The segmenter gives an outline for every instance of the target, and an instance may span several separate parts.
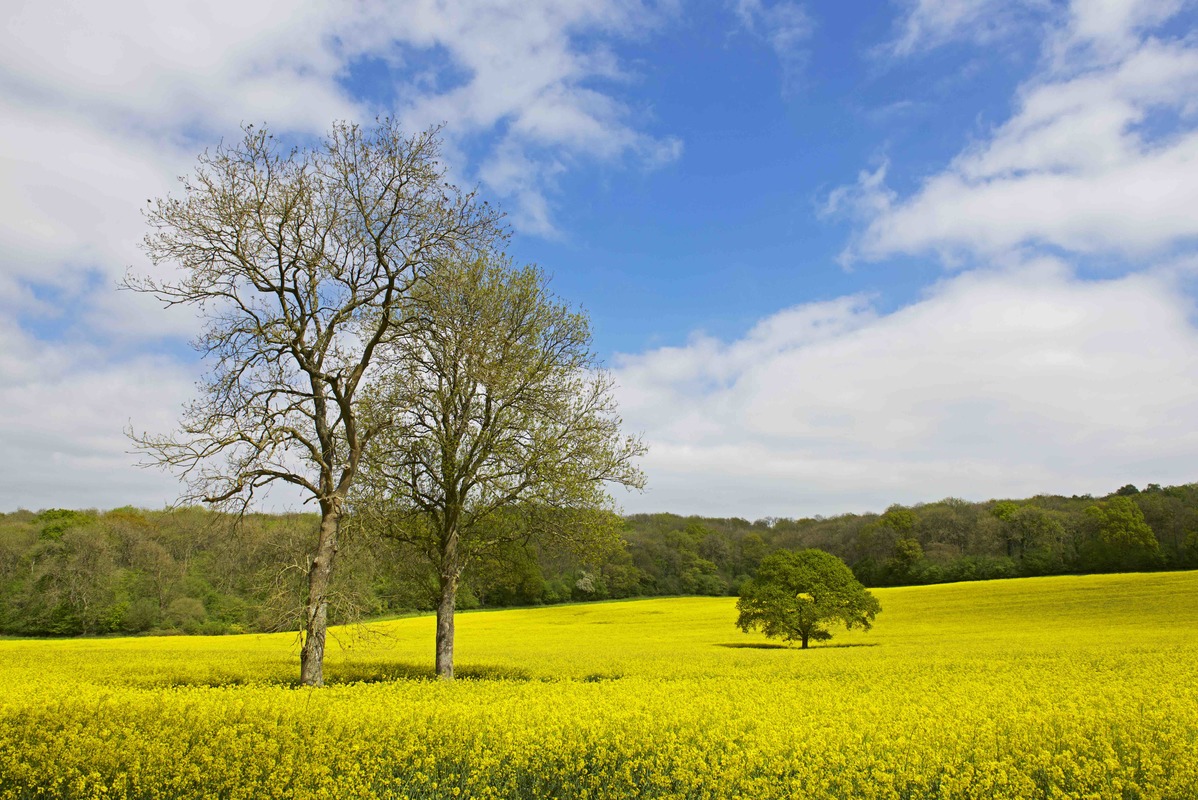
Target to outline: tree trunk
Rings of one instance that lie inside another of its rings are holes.
[[[440,580],[440,595],[437,610],[436,649],[435,669],[438,676],[446,680],[452,680],[454,676],[453,663],[454,637],[454,617],[459,570],[457,560],[457,535],[455,530],[444,539]]]
[[[436,650],[436,673],[441,679],[453,680],[454,618],[456,591],[456,578],[448,580],[442,575],[441,584],[441,593],[437,611]]]
[[[801,649],[807,649],[808,647],[809,634],[805,632],[801,632]]]
[[[316,554],[311,563],[309,574],[309,585],[303,646],[301,653],[301,683],[306,686],[323,686],[323,664],[328,616],[328,594],[338,542],[340,510],[336,503],[322,503],[322,516]]]

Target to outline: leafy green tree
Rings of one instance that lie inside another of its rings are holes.
[[[901,538],[895,544],[895,560],[902,569],[909,571],[918,563],[923,560],[924,554],[923,549],[918,540],[914,538]]]
[[[440,258],[473,256],[503,238],[497,212],[445,182],[436,129],[408,137],[389,119],[371,128],[338,122],[327,137],[310,148],[289,149],[265,131],[247,127],[242,142],[200,155],[195,174],[182,180],[182,195],[149,203],[145,251],[166,278],[128,276],[125,287],[154,296],[166,305],[190,307],[204,320],[196,345],[211,367],[197,398],[183,410],[179,433],[130,435],[148,456],[147,462],[172,469],[187,482],[186,499],[250,508],[255,496],[275,481],[289,484],[320,508],[320,525],[305,554],[307,583],[300,671],[303,685],[321,685],[333,574],[348,494],[358,475],[362,454],[378,430],[361,419],[359,396],[374,369],[376,358],[403,331],[398,306]]]
[[[991,509],[991,513],[995,518],[1005,521],[1009,519],[1020,507],[1018,503],[1008,500],[996,501]]]
[[[49,509],[39,513],[36,518],[41,525],[40,537],[44,539],[59,540],[68,529],[85,526],[95,521],[95,515],[85,512],[63,509]]]
[[[1179,552],[1179,564],[1183,569],[1198,566],[1198,531],[1190,531]]]
[[[445,260],[399,309],[412,328],[387,351],[385,369],[369,388],[370,422],[381,432],[364,452],[364,479],[355,496],[355,509],[365,525],[407,543],[435,569],[438,583],[436,669],[441,678],[453,678],[454,610],[461,575],[468,562],[515,540],[564,538],[580,549],[617,546],[620,524],[606,485],[642,488],[645,478],[633,462],[646,450],[638,438],[622,436],[611,380],[591,352],[589,320],[549,293],[544,275],[532,266],[515,270],[505,258],[493,255],[467,261]],[[595,570],[588,584],[598,589],[603,577]]]
[[[823,641],[832,638],[826,626],[837,622],[848,628],[860,627],[868,631],[881,607],[876,598],[857,581],[852,572],[838,557],[820,550],[808,549],[799,552],[779,551],[763,559],[754,579],[744,586],[737,606],[739,613],[737,625],[746,632],[759,628],[768,637],[800,642],[805,650],[810,640]]]
[[[1020,507],[1002,522],[1008,543],[1019,556],[1023,573],[1029,575],[1048,574],[1059,571],[1063,566],[1063,550],[1066,531],[1057,513],[1029,505]]]
[[[739,572],[751,573],[757,570],[761,562],[769,552],[769,547],[760,534],[756,532],[751,532],[744,535],[738,543],[738,559],[737,568]]]
[[[1159,543],[1138,505],[1127,495],[1116,495],[1085,509],[1085,514],[1097,529],[1097,537],[1090,542],[1089,557],[1093,566],[1103,569],[1141,569],[1159,566],[1161,562]]]
[[[635,596],[641,592],[644,574],[634,563],[626,543],[622,541],[620,547],[614,549],[602,567],[604,581],[609,589],[609,596],[617,598],[625,598]]]
[[[921,582],[920,570],[924,565],[925,555],[922,547],[918,540],[912,537],[905,537],[897,540],[894,545],[894,557],[888,560],[886,564],[886,571],[890,577],[890,582],[902,584],[916,582]]]
[[[918,520],[915,511],[896,504],[889,507],[878,520],[880,524],[890,528],[900,535],[906,535],[913,531]]]
[[[206,611],[203,603],[195,597],[184,596],[175,599],[171,602],[166,610],[166,617],[168,622],[188,632],[193,632],[206,617]]]
[[[936,503],[923,506],[919,510],[919,538],[925,545],[925,554],[930,559],[942,561],[946,558],[958,557],[964,553],[969,539],[970,530],[976,525],[976,509],[968,502],[954,498],[947,498]]]

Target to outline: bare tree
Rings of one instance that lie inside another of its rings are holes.
[[[241,142],[201,154],[194,175],[182,178],[182,197],[153,200],[146,213],[150,229],[143,246],[153,263],[177,268],[170,279],[126,276],[125,287],[155,296],[169,306],[192,306],[204,321],[195,345],[211,366],[196,399],[184,408],[178,432],[167,435],[130,434],[149,457],[148,462],[173,469],[186,481],[186,499],[248,508],[261,488],[278,481],[297,487],[320,508],[321,526],[308,559],[308,589],[302,639],[301,682],[321,686],[330,588],[346,497],[358,473],[362,454],[379,427],[362,424],[358,397],[379,351],[405,330],[400,305],[439,259],[473,257],[504,237],[497,211],[445,182],[436,129],[408,137],[390,120],[368,128],[338,122],[324,139],[310,148],[285,149],[268,131],[247,126]]]
[[[646,450],[638,438],[622,436],[610,376],[600,368],[591,350],[588,317],[567,307],[547,291],[544,275],[534,268],[512,269],[509,263],[494,254],[488,258],[447,260],[406,302],[405,317],[413,322],[412,333],[386,352],[386,367],[368,389],[370,414],[388,422],[366,450],[363,479],[355,491],[354,513],[361,523],[406,542],[429,560],[438,577],[436,672],[444,678],[453,677],[454,613],[459,577],[469,560],[510,541],[535,535],[569,538],[580,544],[617,536],[607,484],[641,488],[645,478],[633,461]]]

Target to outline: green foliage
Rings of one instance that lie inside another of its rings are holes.
[[[797,552],[783,551],[772,554],[763,560],[755,577],[743,587],[737,606],[739,613],[737,624],[745,632],[759,628],[766,636],[799,642],[806,649],[810,640],[823,641],[832,638],[826,626],[838,622],[848,628],[859,627],[869,630],[876,615],[882,610],[877,599],[857,581],[850,569],[837,556],[815,549]]]
[[[1160,565],[1161,559],[1159,543],[1138,505],[1127,495],[1116,495],[1106,501],[1088,507],[1084,512],[1096,529],[1096,535],[1086,544],[1091,560],[1104,567],[1122,564],[1135,568],[1152,568]]]
[[[915,513],[910,509],[893,504],[879,519],[879,523],[901,534],[907,533],[914,529],[918,519]]]
[[[1117,496],[1104,503],[1087,509],[1087,513],[1096,515],[1100,521],[1100,535],[1104,543],[1120,547],[1156,551],[1159,545],[1151,529],[1147,524],[1139,507],[1127,497]]]
[[[1065,526],[1058,513],[1044,510],[1034,506],[1026,506],[1018,509],[1004,520],[1004,529],[1009,545],[1009,553],[1017,551],[1022,561],[1024,575],[1050,574],[1062,570],[1064,563],[1064,542],[1067,534]]]
[[[302,605],[302,575],[277,566],[281,553],[298,559],[317,522],[312,515],[247,515],[235,529],[233,518],[196,509],[154,512],[124,508],[105,513],[55,512],[27,519],[19,514],[0,515],[0,632],[23,635],[64,635],[185,631],[185,624],[211,632],[231,632],[253,628],[261,630],[293,627],[294,608]],[[352,584],[360,582],[361,549],[351,542],[345,547],[347,580]],[[199,601],[206,614],[167,615],[167,610],[179,597]],[[66,522],[71,522],[50,538],[42,535],[46,527]]]
[[[35,519],[40,525],[40,538],[58,541],[68,529],[88,525],[96,519],[93,513],[63,509],[50,509],[40,512]]]
[[[592,352],[589,319],[548,292],[546,276],[534,267],[515,268],[498,252],[468,260],[444,259],[402,302],[396,315],[406,321],[404,335],[390,342],[382,367],[364,393],[364,421],[378,432],[363,452],[362,479],[350,498],[362,528],[404,544],[411,559],[425,561],[438,583],[437,670],[443,677],[452,678],[454,610],[461,577],[470,562],[491,561],[515,542],[561,542],[578,552],[603,553],[617,548],[619,523],[608,489],[611,483],[641,489],[645,478],[633,461],[646,450],[637,438],[622,435],[611,379]],[[574,585],[582,597],[598,599],[608,596],[602,573],[598,568],[584,571]],[[509,586],[526,596],[541,577],[529,574],[524,586]]]
[[[143,597],[127,605],[125,609],[121,623],[122,631],[128,633],[141,633],[156,627],[161,621],[161,610],[157,602],[150,598]]]
[[[998,519],[1006,521],[1019,510],[1019,504],[1009,500],[995,502],[991,509],[991,514]]]
[[[911,538],[902,538],[897,541],[895,545],[895,560],[904,567],[909,569],[919,562],[923,560],[924,556],[922,547],[917,539]]]
[[[1181,568],[1187,568],[1198,567],[1198,531],[1191,531],[1187,535],[1180,552],[1178,561]]]
[[[196,598],[184,596],[174,599],[166,609],[166,619],[172,625],[189,632],[196,629],[200,623],[206,619],[206,612],[203,602]]]
[[[826,518],[749,520],[658,514],[555,519],[548,509],[519,510],[509,529],[525,534],[489,549],[475,549],[461,579],[481,607],[542,605],[588,599],[693,594],[738,595],[770,552],[818,548],[849,562],[857,579],[870,587],[1000,579],[1045,574],[1198,568],[1198,485],[1159,487],[1107,498],[1043,496],[1015,501],[972,503],[952,498],[905,509],[915,522],[903,536],[875,514],[849,514]],[[123,508],[108,512],[0,513],[0,634],[63,635],[183,631],[165,616],[170,603],[181,596],[199,599],[206,609],[205,629],[213,632],[295,630],[304,604],[304,556],[320,520],[314,515],[247,515],[235,530],[231,518],[194,507],[165,512]],[[340,545],[332,619],[343,622],[372,615],[434,609],[437,595],[436,574],[402,542],[365,536],[351,517]],[[603,526],[603,535],[579,537],[606,547],[559,546],[551,531],[567,531],[580,524]],[[71,521],[52,537],[42,536],[47,525]],[[589,591],[577,585],[584,570],[592,575]]]

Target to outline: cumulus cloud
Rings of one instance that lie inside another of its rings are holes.
[[[1101,493],[1128,482],[1189,482],[1198,436],[1186,421],[1198,414],[1198,333],[1189,320],[1193,310],[1168,273],[1156,272],[1097,282],[1077,280],[1061,262],[1043,260],[1002,270],[966,273],[940,283],[918,302],[889,314],[879,313],[867,297],[851,297],[789,309],[765,319],[739,340],[725,342],[698,335],[685,345],[619,357],[615,367],[627,426],[647,432],[649,493],[625,499],[631,510],[686,509],[694,513],[793,516],[882,509],[891,503],[925,501],[953,495],[976,499],[1050,492]]]
[[[344,59],[356,49],[337,45],[332,37],[346,27],[342,10],[330,4],[273,2],[246,4],[224,0],[202,3],[153,4],[128,1],[101,5],[74,0],[48,5],[31,0],[19,0],[5,22],[0,59],[7,91],[29,104],[72,109],[116,129],[150,129],[158,133],[176,134],[189,127],[211,132],[236,128],[248,113],[287,129],[323,130],[332,114],[351,115],[361,107],[345,97],[336,80]]]
[[[237,133],[242,122],[268,122],[276,131],[301,136],[323,133],[333,119],[368,119],[378,112],[398,115],[416,128],[448,122],[446,134],[460,140],[482,136],[482,144],[453,150],[465,162],[452,165],[465,181],[480,179],[512,205],[516,223],[540,233],[552,231],[551,187],[558,169],[589,160],[656,166],[680,154],[679,140],[643,133],[631,110],[613,94],[627,79],[608,43],[645,35],[661,15],[637,0],[612,0],[583,4],[477,1],[448,4],[425,0],[398,7],[386,2],[266,2],[247,5],[227,0],[199,3],[42,3],[23,0],[10,9],[0,39],[0,171],[0,271],[11,296],[24,280],[66,285],[98,272],[109,281],[137,259],[136,243],[142,231],[139,202],[170,190],[174,177],[188,171],[197,149]],[[356,66],[371,60],[391,65],[382,79],[397,84],[393,102],[354,96],[348,82]],[[421,67],[421,56],[434,50],[444,57],[432,67]],[[432,69],[435,80],[421,80]]]
[[[902,198],[865,172],[856,185],[837,191],[830,200],[862,210],[865,229],[846,251],[845,258],[875,260],[899,253],[939,252],[989,257],[1021,248],[1046,246],[1086,254],[1113,254],[1141,258],[1193,243],[1198,234],[1198,220],[1188,211],[1198,199],[1198,43],[1191,38],[1156,37],[1149,32],[1177,9],[1178,3],[1143,1],[1101,4],[1078,2],[1047,42],[1044,67],[1019,90],[1014,115],[957,156],[942,172],[929,176],[913,194]]]
[[[111,290],[115,276],[141,257],[137,248],[144,226],[139,212],[146,199],[169,191],[173,174],[179,174],[187,161],[168,146],[139,148],[129,138],[75,113],[21,105],[0,96],[0,113],[7,122],[0,130],[0,244],[0,279],[9,291],[0,292],[0,306],[6,305],[15,287],[30,283],[62,289],[86,286],[88,274],[99,273],[109,278],[103,289]]]
[[[407,47],[410,58],[434,49],[444,53],[463,76],[457,84],[438,92],[425,92],[409,82],[400,101],[400,115],[417,127],[449,121],[451,137],[463,141],[483,132],[502,131],[497,142],[484,156],[477,174],[490,189],[511,202],[514,222],[527,232],[555,235],[550,199],[556,175],[581,158],[610,163],[628,160],[650,169],[678,158],[683,144],[676,137],[651,135],[638,128],[629,107],[599,85],[612,87],[637,79],[625,71],[609,45],[614,39],[642,39],[660,23],[665,13],[639,0],[606,0],[594,3],[560,3],[553,0],[445,3],[434,0],[418,0],[406,6],[402,21],[390,23],[395,35]]]

